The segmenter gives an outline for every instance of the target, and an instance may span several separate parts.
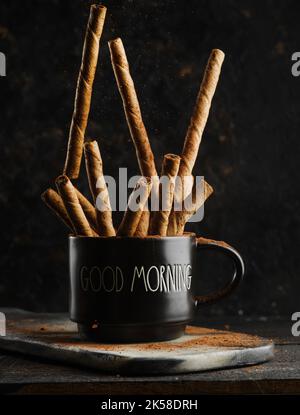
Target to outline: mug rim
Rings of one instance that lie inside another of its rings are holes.
[[[185,238],[195,238],[196,234],[193,232],[184,232],[183,235],[167,236],[154,235],[140,236],[102,236],[100,235],[96,237],[69,234],[68,238],[70,239],[68,240],[134,240],[147,241],[151,241],[156,240],[154,241],[171,240],[177,240]]]

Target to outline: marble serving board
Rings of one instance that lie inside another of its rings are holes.
[[[273,357],[273,343],[269,340],[259,337],[245,334],[194,326],[188,326],[184,336],[175,340],[151,343],[121,344],[103,344],[82,341],[77,334],[77,325],[71,322],[65,314],[39,314],[16,310],[0,310],[6,315],[6,336],[0,336],[0,349],[37,357],[50,359],[61,363],[87,367],[104,372],[119,374],[170,374],[195,372],[256,364],[264,362]]]

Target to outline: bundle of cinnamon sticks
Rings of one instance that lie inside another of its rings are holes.
[[[66,160],[63,172],[55,181],[57,191],[51,188],[47,189],[42,195],[42,199],[53,212],[61,219],[74,235],[94,237],[132,236],[143,237],[150,235],[171,236],[182,235],[187,222],[213,192],[212,188],[207,182],[203,181],[199,192],[199,183],[193,180],[193,169],[197,156],[203,133],[208,117],[212,99],[215,92],[225,54],[219,49],[212,50],[206,67],[185,139],[181,155],[169,154],[164,155],[160,176],[158,175],[146,128],[143,122],[140,106],[123,44],[120,38],[109,41],[111,61],[117,84],[122,100],[125,114],[131,137],[135,148],[141,176],[129,198],[127,209],[119,226],[115,229],[108,189],[104,178],[102,157],[97,141],[86,140],[85,135],[90,109],[93,85],[98,59],[100,41],[107,9],[101,5],[92,5],[86,31],[80,69],[77,84],[73,114],[70,128]],[[83,154],[92,199],[91,203],[71,182],[79,177],[81,162]],[[153,195],[158,201],[158,209],[151,211],[148,201]],[[182,209],[175,209],[175,203],[180,203]]]

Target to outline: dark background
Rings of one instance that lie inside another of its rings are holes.
[[[180,153],[188,123],[208,56],[213,47],[221,48],[227,54],[194,173],[204,175],[216,192],[207,203],[204,221],[189,228],[202,235],[228,241],[239,249],[246,261],[247,275],[243,285],[235,295],[219,304],[203,310],[204,314],[287,315],[299,309],[300,284],[299,271],[299,181],[300,119],[299,114],[300,80],[291,75],[291,54],[300,49],[299,2],[295,0],[268,1],[196,0],[183,1],[161,0],[151,1],[126,0],[103,2],[109,9],[103,36],[87,136],[99,139],[106,173],[117,176],[119,167],[129,167],[129,174],[138,174],[137,164],[110,63],[107,42],[112,37],[121,36],[127,52],[146,125],[159,167],[164,152]],[[0,306],[16,306],[34,310],[66,310],[68,301],[67,231],[41,202],[40,195],[62,170],[86,23],[91,2],[76,0],[0,1],[0,50],[7,55],[7,78],[0,78],[1,103],[0,126],[1,141],[0,160],[1,249]],[[214,287],[226,278],[210,258],[209,281],[204,285]],[[82,178],[80,186],[88,195],[86,181]]]

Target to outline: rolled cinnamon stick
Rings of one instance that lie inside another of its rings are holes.
[[[127,209],[124,215],[121,223],[117,232],[117,236],[134,236],[141,217],[143,212],[143,209],[148,199],[150,192],[151,192],[152,182],[151,178],[145,177],[141,177],[138,181],[134,189],[129,198]]]
[[[95,207],[91,204],[89,200],[74,186],[79,202],[90,225],[94,232],[98,235],[98,231],[97,216]]]
[[[152,187],[152,191],[158,193],[158,185],[157,172],[154,159],[145,125],[144,125],[140,108],[132,77],[131,76],[128,62],[123,44],[121,39],[117,38],[109,42],[109,46],[112,65],[120,94],[122,99],[127,122],[134,145],[136,150],[137,158],[141,174],[146,177],[152,177],[153,184]],[[136,236],[146,236],[148,232],[150,213],[147,209],[142,214],[140,223],[138,226]]]
[[[73,226],[74,229],[77,235],[86,236],[94,236],[94,234],[79,202],[76,191],[74,187],[69,179],[66,175],[60,175],[56,180],[56,184],[60,195]]]
[[[84,139],[90,108],[93,84],[97,65],[99,50],[99,44],[103,28],[106,12],[106,7],[93,4],[90,9],[90,14],[85,36],[81,65],[77,83],[74,108],[70,129],[67,153],[64,169],[64,174],[73,179],[77,178],[79,174],[83,148]]]
[[[151,218],[150,227],[150,234],[155,235],[166,236],[168,227],[168,221],[170,213],[172,209],[174,192],[175,186],[175,181],[178,171],[181,158],[179,156],[172,154],[166,154],[164,157],[163,162],[159,188],[159,198],[160,206],[159,210],[154,212]]]
[[[43,201],[59,218],[73,233],[74,229],[63,202],[59,194],[54,190],[50,188],[49,188],[44,192],[42,193],[41,197]]]
[[[132,140],[135,146],[140,170],[143,176],[148,177],[157,176],[155,165],[154,158],[149,141],[146,129],[143,122],[140,108],[137,96],[132,78],[130,74],[129,66],[123,44],[121,39],[117,38],[108,42],[111,56],[111,60],[115,76],[123,103],[125,113]]]
[[[134,236],[139,237],[144,237],[148,235],[149,228],[150,224],[150,210],[149,212],[148,208],[144,208],[144,209],[140,218],[140,220],[136,229]],[[153,184],[152,187],[153,189]]]
[[[180,164],[178,176],[183,180],[183,178],[191,175],[197,156],[203,133],[208,117],[211,104],[216,88],[220,74],[222,65],[225,55],[220,49],[213,49],[210,55],[205,71],[204,75],[197,98],[193,114],[191,118],[187,133],[185,139],[183,150],[181,156],[182,159]],[[178,186],[178,192],[176,189],[176,198],[182,200],[190,193],[192,185],[192,180],[183,188]]]
[[[100,235],[105,236],[115,236],[115,230],[113,226],[112,214],[108,191],[103,174],[103,165],[101,156],[97,141],[96,140],[84,143],[84,150],[86,167],[90,190],[96,207],[97,222]]]
[[[213,188],[205,181],[194,184],[191,195],[188,196],[183,202],[183,209],[180,211],[172,211],[169,217],[169,221],[167,234],[170,236],[182,235],[184,231],[184,228],[189,219],[191,218],[204,203],[207,199],[213,192]]]

